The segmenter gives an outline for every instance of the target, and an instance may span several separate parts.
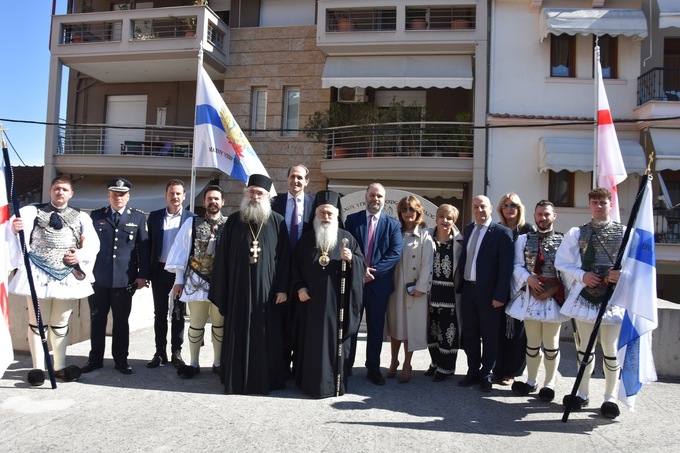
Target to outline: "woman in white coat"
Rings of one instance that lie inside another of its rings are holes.
[[[408,196],[401,199],[396,207],[402,228],[403,240],[403,249],[402,256],[394,271],[395,290],[390,297],[387,314],[387,322],[388,334],[391,339],[391,363],[387,373],[388,378],[394,378],[399,364],[398,355],[403,342],[405,355],[399,382],[404,384],[410,380],[411,372],[411,360],[413,351],[427,349],[427,329],[428,309],[427,296],[431,285],[433,252],[434,248],[432,239],[424,222],[424,209],[416,196]]]

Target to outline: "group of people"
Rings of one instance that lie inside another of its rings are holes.
[[[410,382],[412,352],[427,348],[432,362],[424,374],[441,383],[454,375],[458,350],[464,349],[468,368],[459,386],[478,385],[482,392],[491,392],[494,383],[511,384],[513,393],[525,396],[538,390],[537,375],[542,362],[546,374],[538,395],[542,401],[553,401],[559,354],[559,332],[562,321],[574,317],[581,340],[576,346],[581,358],[607,284],[617,282],[620,273],[611,269],[625,227],[610,220],[611,194],[604,188],[589,192],[591,221],[562,235],[552,229],[557,214],[551,201],[541,200],[534,209],[535,227],[525,221],[525,209],[516,193],[505,193],[497,207],[500,223],[493,222],[491,201],[482,194],[471,199],[473,221],[460,232],[455,224],[460,211],[447,203],[436,210],[436,227],[427,229],[423,207],[416,196],[406,196],[397,204],[398,220],[384,213],[386,190],[380,183],[371,183],[365,192],[366,209],[348,216],[343,224],[340,195],[326,189],[313,196],[305,193],[310,171],[301,164],[288,169],[288,191],[271,199],[272,180],[264,175],[250,175],[237,213],[223,216],[224,192],[214,184],[203,190],[204,216],[197,216],[182,207],[186,194],[184,183],[176,178],[166,184],[166,207],[146,215],[128,206],[132,184],[122,177],[108,183],[108,205],[88,215],[67,205],[74,193],[72,180],[62,175],[53,180],[47,204],[24,207],[11,224],[11,234],[25,231],[43,327],[53,348],[55,376],[66,382],[103,367],[107,318],[112,312],[112,353],[116,371],[132,374],[128,360],[129,330],[128,319],[135,290],[151,285],[154,303],[155,352],[146,366],[152,369],[172,362],[181,378],[190,379],[201,373],[199,354],[210,318],[213,353],[212,371],[220,376],[226,393],[263,393],[282,388],[291,375],[300,389],[315,397],[342,395],[353,370],[360,321],[366,315],[366,376],[375,386],[399,374],[398,383]],[[623,312],[610,304],[601,331],[606,387],[601,413],[610,419],[620,415],[615,400],[619,366],[616,360],[616,344]],[[34,365],[27,378],[33,386],[44,383],[45,355],[18,239],[13,239],[13,266],[18,269],[9,291],[29,297],[29,343]],[[65,366],[67,325],[77,299],[88,297],[91,316],[91,351],[84,367]],[[588,404],[589,380],[593,367],[592,357],[577,395],[562,402],[577,410]],[[390,338],[391,360],[385,376],[380,372],[380,357],[385,331]],[[187,303],[189,308],[189,364],[181,358]],[[168,316],[170,320],[170,357],[167,350]],[[512,381],[523,374],[526,366],[529,379]],[[399,353],[403,344],[404,353],[400,371]]]

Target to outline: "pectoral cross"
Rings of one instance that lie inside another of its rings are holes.
[[[257,240],[253,240],[251,244],[252,244],[250,248],[250,253],[249,264],[253,264],[257,263],[257,260],[259,256],[259,251],[260,253],[261,249],[259,246],[259,242]]]

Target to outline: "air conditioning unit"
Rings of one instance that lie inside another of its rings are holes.
[[[338,91],[337,101],[341,103],[359,103],[366,102],[365,88],[359,87],[340,87]]]

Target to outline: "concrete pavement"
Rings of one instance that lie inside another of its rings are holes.
[[[135,371],[129,377],[114,371],[108,345],[104,368],[82,376],[78,382],[62,383],[53,391],[48,384],[33,389],[24,381],[31,364],[29,355],[19,355],[0,381],[0,426],[3,451],[30,452],[43,450],[80,452],[115,451],[125,452],[208,451],[279,451],[292,452],[343,451],[396,452],[419,451],[493,452],[506,451],[596,452],[609,451],[679,451],[680,435],[674,424],[680,419],[679,381],[664,380],[644,387],[639,395],[635,413],[622,408],[622,415],[613,422],[598,415],[605,383],[598,364],[591,385],[591,407],[570,416],[568,423],[562,423],[562,396],[570,392],[576,372],[574,344],[562,341],[562,358],[555,403],[543,403],[535,396],[515,397],[509,387],[495,386],[490,394],[481,393],[477,387],[461,388],[456,385],[466,369],[464,353],[459,353],[456,378],[437,384],[422,375],[430,362],[426,350],[414,353],[412,382],[401,385],[391,378],[384,387],[375,387],[364,377],[365,369],[358,365],[348,383],[348,394],[338,398],[312,400],[288,382],[287,389],[264,396],[224,395],[218,377],[211,372],[211,346],[201,348],[202,374],[191,380],[181,380],[171,365],[149,370],[144,366],[154,353],[151,304],[137,303],[133,317],[129,362]],[[83,365],[90,347],[88,341],[69,346],[67,364]],[[360,336],[356,365],[364,362],[365,337]],[[389,364],[389,343],[383,345],[382,364]]]

